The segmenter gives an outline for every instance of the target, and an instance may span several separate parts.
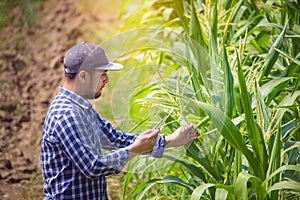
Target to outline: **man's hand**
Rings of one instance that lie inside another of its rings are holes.
[[[158,135],[160,131],[159,129],[150,129],[140,134],[135,141],[135,142],[128,146],[129,154],[129,158],[131,158],[136,155],[145,153],[150,152],[152,151],[156,141]]]
[[[165,137],[165,146],[168,147],[176,147],[185,145],[190,142],[196,139],[199,135],[199,134],[198,130],[195,129],[193,125],[187,125],[179,128],[173,133],[170,135]]]

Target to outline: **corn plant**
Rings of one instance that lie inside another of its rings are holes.
[[[130,99],[128,116],[131,122],[130,127],[136,124],[132,130],[152,127],[159,122],[163,122],[162,132],[170,133],[183,124],[194,123],[203,136],[185,147],[185,154],[178,155],[166,152],[165,159],[176,163],[146,175],[130,173],[126,176],[123,191],[123,198],[135,198],[139,199],[155,197],[159,198],[202,199],[295,199],[300,198],[300,168],[299,164],[300,130],[300,103],[299,68],[300,47],[299,43],[300,6],[298,1],[253,1],[237,0],[233,1],[203,0],[152,0],[138,5],[136,11],[126,18],[128,23],[120,30],[144,28],[142,41],[134,42],[130,40],[132,51],[126,50],[128,56],[143,55],[143,63],[155,68],[157,79],[142,83],[133,90]],[[130,194],[126,194],[130,180],[136,180],[143,183],[135,188]],[[144,166],[149,165],[148,160]]]

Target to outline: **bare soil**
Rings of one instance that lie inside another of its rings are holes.
[[[13,9],[13,17],[9,25],[0,31],[0,88],[1,92],[0,97],[0,200],[9,199],[42,199],[43,195],[42,177],[39,162],[39,154],[42,128],[44,118],[50,103],[63,79],[63,69],[62,62],[64,54],[70,47],[79,42],[84,41],[82,32],[79,27],[87,23],[111,23],[117,18],[114,16],[107,16],[100,19],[95,17],[95,13],[79,12],[77,8],[78,1],[70,0],[47,0],[39,5],[37,13],[37,24],[33,27],[24,26],[21,22],[21,16],[19,8]],[[114,180],[114,185],[119,183]]]

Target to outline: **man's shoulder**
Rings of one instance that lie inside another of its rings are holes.
[[[59,115],[66,113],[64,112],[70,111],[74,109],[74,106],[71,100],[67,98],[63,98],[59,95],[57,95],[53,100],[51,104],[50,103],[49,111],[53,114],[61,114]]]
[[[79,118],[81,117],[80,111],[75,107],[71,104],[66,102],[57,102],[55,99],[50,106],[46,115],[44,125],[44,130],[46,127],[46,130],[52,132],[59,124],[63,126],[69,126],[69,124],[78,123],[83,119]]]
[[[74,103],[71,98],[67,98],[64,96],[58,94],[53,100],[49,107],[46,117],[46,118],[57,119],[55,120],[63,118],[67,116],[76,115],[80,115],[81,113],[80,108],[75,104]]]

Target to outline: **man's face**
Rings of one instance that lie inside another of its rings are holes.
[[[97,70],[91,70],[85,71],[87,70],[81,70],[76,77],[76,84],[75,84],[77,88],[76,91],[82,96],[87,99],[96,99],[100,97],[101,95],[102,89],[103,89],[105,85],[109,80],[108,75],[106,69],[105,71]]]
[[[90,73],[90,80],[91,98],[89,99],[96,99],[100,97],[101,95],[102,89],[104,88],[105,84],[109,82],[109,80],[108,76],[107,71],[97,70],[95,70]]]

